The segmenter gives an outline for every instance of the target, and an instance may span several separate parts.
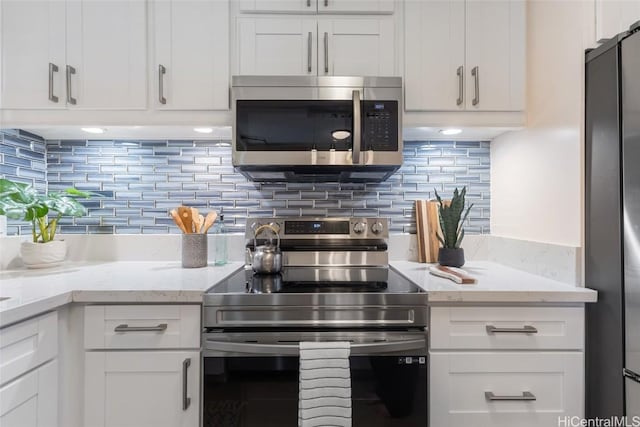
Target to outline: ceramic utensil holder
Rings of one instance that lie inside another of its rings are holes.
[[[182,268],[198,268],[207,266],[208,253],[207,244],[207,234],[192,234],[182,234]]]

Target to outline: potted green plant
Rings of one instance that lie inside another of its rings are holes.
[[[4,179],[0,179],[0,214],[13,219],[21,219],[32,223],[32,241],[24,241],[21,246],[21,256],[25,265],[32,268],[45,267],[57,264],[63,261],[66,255],[66,243],[62,240],[54,240],[57,230],[58,222],[62,216],[69,216],[78,217],[86,214],[86,208],[75,199],[80,197],[85,198],[90,197],[90,193],[82,192],[73,188],[68,189],[63,192],[54,192],[46,194],[40,194],[33,186]]]
[[[435,194],[438,202],[439,219],[442,235],[437,232],[437,238],[442,246],[439,250],[438,259],[439,264],[444,266],[459,267],[465,264],[464,251],[460,246],[465,235],[463,225],[473,205],[468,206],[465,212],[465,205],[466,187],[463,187],[462,192],[455,189],[450,203],[444,202],[435,190]]]

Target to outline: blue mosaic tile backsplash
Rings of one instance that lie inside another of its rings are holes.
[[[19,130],[0,130],[0,177],[32,185],[39,191],[45,191],[47,186],[46,177],[46,160],[45,156],[46,146],[45,141],[39,136]],[[17,234],[22,230],[22,234],[30,234],[30,226],[21,221],[8,219],[8,231],[10,235]]]
[[[415,233],[414,200],[434,198],[434,188],[448,198],[455,187],[467,186],[468,201],[475,204],[467,220],[466,231],[472,234],[489,233],[490,203],[490,144],[485,141],[404,141],[404,166],[383,183],[254,183],[235,172],[232,166],[230,141],[139,140],[46,140],[46,172],[49,191],[61,190],[73,186],[81,190],[93,191],[102,195],[84,202],[89,211],[88,217],[63,219],[60,230],[64,233],[166,234],[180,232],[167,214],[169,210],[181,204],[205,210],[214,209],[225,215],[225,223],[231,232],[243,232],[247,216],[382,216],[391,218],[391,232]],[[11,151],[16,131],[5,131],[2,145],[3,161],[0,165],[10,167],[7,174],[3,168],[1,173],[9,177],[20,176],[20,167],[11,166],[3,150]],[[27,228],[19,229],[12,224],[8,234],[24,233]],[[33,171],[42,173],[42,164],[37,164]]]

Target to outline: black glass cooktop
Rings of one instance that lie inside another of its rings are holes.
[[[208,290],[208,294],[255,294],[290,293],[294,294],[305,293],[391,293],[395,294],[420,293],[425,292],[391,268],[372,268],[350,267],[329,268],[301,267],[286,267],[278,274],[256,274],[249,268],[242,268],[212,288]]]

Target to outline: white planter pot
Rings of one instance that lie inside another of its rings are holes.
[[[43,268],[55,266],[63,262],[66,256],[66,242],[61,240],[56,240],[45,243],[22,242],[21,247],[21,254],[22,260],[26,267],[31,268]]]

